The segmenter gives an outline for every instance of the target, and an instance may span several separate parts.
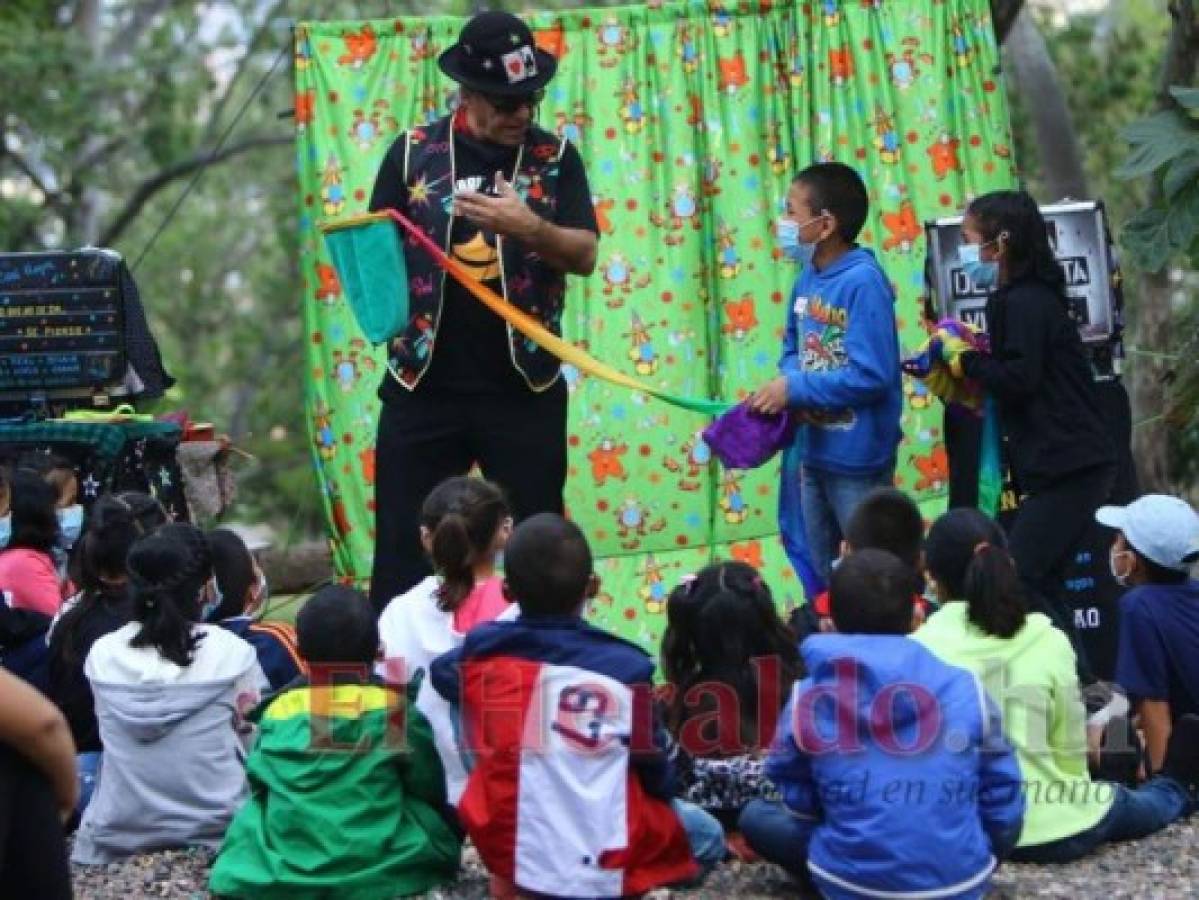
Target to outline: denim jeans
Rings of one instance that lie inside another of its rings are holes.
[[[102,753],[98,751],[89,751],[77,755],[77,777],[79,788],[79,797],[76,808],[77,813],[81,816],[88,805],[98,782]]]
[[[701,877],[725,859],[726,847],[724,832],[719,822],[712,815],[693,803],[676,799],[671,801],[672,808],[682,824],[687,835],[693,856],[702,869]]]
[[[801,501],[808,546],[808,554],[817,572],[827,583],[832,561],[838,555],[837,550],[853,511],[863,498],[876,488],[893,486],[894,474],[892,469],[868,475],[846,475],[804,466],[801,470]]]
[[[747,804],[740,817],[738,827],[749,846],[763,859],[780,866],[801,881],[808,882],[810,878],[807,868],[808,846],[816,824],[815,820],[800,817],[779,801],[754,800]]]
[[[1087,855],[1104,843],[1142,838],[1163,829],[1190,811],[1189,799],[1186,791],[1180,783],[1169,777],[1157,775],[1135,791],[1116,784],[1113,804],[1103,818],[1094,826],[1077,834],[1047,843],[1016,848],[1009,859],[1018,862],[1049,863],[1067,863]]]

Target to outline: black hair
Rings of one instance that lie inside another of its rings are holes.
[[[130,642],[133,647],[154,647],[162,657],[182,667],[190,665],[200,637],[193,628],[200,616],[199,594],[212,574],[212,558],[205,536],[197,527],[184,523],[171,523],[136,541],[130,549],[127,561],[133,600],[133,618],[143,626]]]
[[[218,621],[242,614],[245,610],[247,592],[256,582],[253,557],[240,536],[228,528],[214,528],[206,534],[212,555],[214,575],[222,597],[221,604],[209,614],[209,621]]]
[[[814,213],[829,212],[836,218],[838,235],[847,243],[855,242],[865,223],[869,208],[868,192],[861,178],[853,168],[843,163],[835,162],[821,162],[807,167],[796,176],[793,183],[803,185],[808,189],[810,204]]]
[[[438,606],[445,611],[455,611],[475,587],[474,567],[490,553],[498,530],[511,513],[503,492],[495,485],[482,479],[462,476],[443,481],[429,494],[421,508],[420,523],[431,534],[430,553],[434,568],[443,579],[438,594]]]
[[[166,513],[156,499],[140,492],[128,492],[116,495],[102,495],[91,507],[87,527],[77,548],[81,593],[76,603],[64,614],[54,629],[51,642],[62,649],[52,652],[52,656],[60,656],[68,666],[80,664],[77,632],[95,607],[101,604],[119,605],[125,602],[128,595],[126,559],[132,545],[137,539],[150,533],[167,521]]]
[[[371,603],[361,592],[343,585],[330,584],[320,588],[303,606],[296,617],[296,627],[299,653],[307,662],[333,664],[341,663],[370,665],[376,660],[379,644],[379,638],[375,614]]]
[[[1001,638],[1012,638],[1023,627],[1027,613],[1023,592],[1015,564],[1007,549],[1006,537],[998,524],[974,508],[956,508],[942,515],[931,527],[925,545],[926,566],[929,573],[948,593],[948,599],[962,599],[966,602],[969,621],[986,634]]]
[[[662,674],[673,688],[668,704],[667,725],[677,738],[690,717],[710,715],[715,699],[710,692],[702,693],[703,706],[687,694],[700,683],[730,685],[737,694],[741,747],[766,747],[774,735],[762,732],[759,720],[759,702],[763,695],[759,685],[760,669],[750,664],[755,659],[772,659],[780,678],[768,695],[776,697],[781,706],[802,670],[794,633],[780,618],[769,587],[753,567],[738,561],[714,563],[699,572],[694,579],[677,586],[667,600],[667,625],[661,645]]]
[[[584,599],[593,570],[592,555],[586,538],[577,525],[557,514],[541,513],[526,520],[514,530],[505,550],[505,573],[508,589],[523,614],[542,615],[568,615],[574,612]]]
[[[862,499],[851,514],[846,530],[845,538],[852,550],[879,549],[892,553],[915,571],[919,567],[924,531],[924,521],[918,506],[908,495],[895,488],[877,488]]]
[[[1013,280],[1024,277],[1034,277],[1051,288],[1065,304],[1065,277],[1050,244],[1046,222],[1032,196],[1024,191],[1005,190],[992,192],[975,198],[967,207],[966,216],[974,220],[985,242],[997,241],[1004,234],[1003,246],[1008,279]]]
[[[838,632],[845,634],[884,634],[903,635],[911,632],[914,601],[911,568],[891,552],[878,549],[864,549],[844,557],[830,575],[830,612]]]
[[[57,491],[35,471],[25,468],[18,468],[12,473],[10,483],[11,532],[8,548],[15,549],[20,548],[49,553],[55,546],[59,537],[59,527],[56,509]]]
[[[34,471],[54,488],[57,502],[70,479],[78,480],[78,474],[73,462],[66,457],[51,451],[38,450],[22,454],[18,459],[17,467]]]

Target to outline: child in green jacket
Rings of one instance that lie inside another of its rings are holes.
[[[379,643],[372,607],[360,593],[338,585],[320,589],[305,605],[296,620],[300,652],[310,668],[310,680],[298,680],[262,705],[255,715],[261,731],[247,764],[251,795],[230,826],[210,878],[210,890],[221,897],[310,898],[337,896],[346,900],[369,900],[422,893],[456,878],[462,837],[445,816],[445,779],[427,720],[401,692],[368,681]]]

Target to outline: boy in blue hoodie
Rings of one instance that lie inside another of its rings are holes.
[[[807,547],[818,573],[827,581],[830,565],[855,506],[873,488],[892,484],[899,440],[902,393],[894,292],[872,252],[854,243],[867,218],[869,203],[865,186],[854,169],[840,163],[818,163],[800,172],[788,191],[785,216],[777,224],[781,253],[804,266],[792,292],[779,375],[752,396],[751,408],[770,415],[790,408],[799,414],[802,425],[798,438],[802,447],[801,501]]]
[[[764,772],[781,793],[782,802],[752,801],[743,812],[738,827],[756,853],[804,880],[809,875],[825,898],[903,896],[971,898],[986,896],[997,860],[1007,856],[1020,834],[1024,807],[1020,769],[1004,737],[998,712],[970,672],[947,665],[907,635],[921,620],[913,605],[911,569],[887,551],[864,549],[846,557],[831,577],[831,612],[839,634],[813,634],[800,647],[809,676],[797,683],[781,718]]]

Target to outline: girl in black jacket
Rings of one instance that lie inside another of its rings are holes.
[[[1077,326],[1068,313],[1064,275],[1051,250],[1046,224],[1033,198],[1024,192],[998,191],[976,198],[968,207],[963,225],[962,264],[978,288],[993,289],[985,309],[992,354],[968,353],[961,362],[965,374],[982,383],[996,400],[1013,476],[1024,497],[1010,535],[1010,547],[1032,607],[1047,613],[1072,640],[1084,683],[1093,681],[1073,625],[1073,616],[1063,596],[1062,572],[1098,507],[1108,500],[1115,480],[1115,449],[1104,423],[1089,362],[1085,357]]]

